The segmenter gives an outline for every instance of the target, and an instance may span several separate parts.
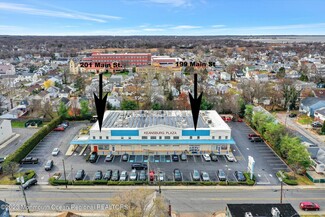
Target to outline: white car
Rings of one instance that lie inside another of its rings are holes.
[[[138,180],[137,179],[137,173],[135,169],[133,170],[132,170],[129,176],[130,181]]]
[[[201,174],[203,182],[204,181],[210,181],[209,174],[207,172],[202,172]]]
[[[203,157],[205,161],[211,161],[211,158],[209,154],[203,154]]]
[[[165,173],[161,172],[159,174],[159,181],[164,181],[164,174]]]
[[[127,176],[127,171],[122,171],[120,175],[120,181],[127,181],[127,180],[128,174]]]
[[[52,156],[57,156],[59,154],[60,150],[58,148],[54,148],[52,152]]]
[[[233,162],[235,160],[233,154],[226,154],[226,158],[229,162]]]

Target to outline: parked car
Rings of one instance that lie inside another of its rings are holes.
[[[173,156],[172,154],[172,161],[176,162],[180,160],[179,159],[178,155],[174,154]]]
[[[113,159],[114,155],[112,154],[108,154],[105,158],[105,162],[111,162]]]
[[[21,159],[21,164],[38,164],[38,158],[31,157],[28,157],[24,158],[22,161]]]
[[[322,124],[321,123],[316,121],[317,122],[313,122],[311,125],[313,126],[311,127],[318,128],[322,127]]]
[[[52,168],[54,164],[53,160],[48,160],[45,165],[44,167],[46,171],[50,171]]]
[[[182,161],[186,161],[187,159],[187,155],[183,152],[180,156],[180,158]]]
[[[193,177],[193,181],[200,181],[200,174],[198,170],[194,170],[192,176]]]
[[[64,128],[64,129],[68,128],[69,124],[69,122],[67,121],[63,121],[65,122],[62,122],[61,126],[65,127]]]
[[[95,173],[94,178],[94,180],[101,180],[103,178],[103,174],[101,170],[99,170]]]
[[[111,180],[114,181],[118,181],[120,177],[119,176],[119,170],[114,170],[112,174]]]
[[[105,173],[103,179],[106,180],[110,180],[112,176],[112,170],[108,169]]]
[[[251,140],[251,142],[262,142],[263,141],[261,137],[252,137]]]
[[[127,181],[128,176],[127,171],[122,171],[120,175],[120,181]]]
[[[139,181],[146,181],[147,177],[146,171],[145,170],[141,170],[139,176]]]
[[[89,162],[91,163],[95,163],[97,161],[98,157],[98,156],[97,152],[92,152],[89,158]]]
[[[3,163],[7,156],[0,156],[0,163]]]
[[[293,113],[292,113],[288,115],[290,116],[288,117],[292,118],[297,117],[297,114]]]
[[[221,169],[219,169],[218,172],[218,179],[221,181],[226,181],[226,176],[225,172]]]
[[[210,154],[211,161],[216,161],[214,162],[218,161],[217,155],[213,153]]]
[[[206,172],[201,172],[201,177],[203,181],[210,181],[209,174]]]
[[[137,173],[135,169],[133,170],[132,170],[129,176],[129,180],[132,181],[138,180],[137,179]]]
[[[259,137],[259,135],[255,134],[248,134],[248,138],[250,141],[252,137]]]
[[[320,208],[319,204],[307,201],[303,202],[302,201],[299,205],[300,208],[305,211],[313,210],[318,211],[320,210]]]
[[[85,171],[82,169],[81,169],[77,171],[75,178],[75,180],[83,180],[85,176]]]
[[[129,158],[129,154],[126,153],[122,155],[122,161],[128,161]]]
[[[225,155],[226,159],[230,162],[233,162],[235,160],[233,154],[229,154],[231,153]]]
[[[181,172],[179,169],[174,169],[174,177],[175,181],[182,181],[182,177]]]
[[[64,131],[65,129],[62,125],[58,125],[55,129],[54,127],[54,131]]]
[[[150,172],[149,170],[149,179],[151,182],[154,181],[155,177],[155,173],[152,169]]]
[[[158,178],[159,181],[164,181],[164,173],[162,172],[160,172]]]
[[[37,182],[36,178],[32,178],[28,180],[23,184],[22,185],[23,188],[26,189],[30,188],[31,186],[37,184]]]
[[[147,170],[147,164],[143,163],[134,163],[131,165],[132,171],[133,169],[138,170]]]
[[[52,156],[57,156],[58,155],[60,151],[59,148],[54,148],[52,152]]]
[[[246,179],[244,175],[241,171],[235,171],[234,176],[235,174],[236,179],[239,181],[246,181]]]
[[[204,159],[204,160],[208,162],[212,160],[211,159],[209,155],[210,154],[204,154],[202,155]]]

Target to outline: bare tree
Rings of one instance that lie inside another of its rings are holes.
[[[168,207],[163,197],[161,196],[156,196],[156,194],[153,190],[147,189],[137,189],[129,191],[120,193],[113,198],[112,204],[121,205],[116,208],[112,207],[109,211],[109,216],[114,217],[145,217],[143,216],[150,217],[168,217]]]
[[[54,117],[54,115],[53,108],[50,102],[48,101],[46,101],[42,107],[42,112],[44,116],[44,117],[49,116],[52,120]]]
[[[14,175],[18,170],[19,168],[19,164],[13,161],[9,161],[11,162],[5,163],[3,165],[3,170],[4,174],[8,175],[10,174],[12,179],[14,179]]]

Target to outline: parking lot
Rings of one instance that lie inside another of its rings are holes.
[[[92,163],[86,162],[86,155],[91,152],[89,146],[83,155],[78,153],[82,148],[81,146],[73,155],[69,156],[64,155],[69,146],[69,143],[82,127],[86,126],[86,123],[75,122],[70,124],[70,126],[65,132],[52,132],[40,142],[32,152],[28,156],[39,158],[39,165],[23,165],[23,169],[35,169],[40,183],[47,183],[47,179],[56,172],[63,174],[63,159],[65,166],[67,180],[73,180],[79,169],[84,169],[86,173],[84,180],[93,180],[96,171],[101,170],[104,174],[107,169],[131,172],[131,164],[137,162],[148,164],[150,170],[154,170],[156,173],[160,171],[164,173],[164,180],[169,181],[174,181],[173,172],[176,168],[180,170],[184,181],[192,181],[192,176],[193,170],[204,171],[208,173],[211,181],[218,182],[217,173],[218,169],[223,169],[226,174],[228,181],[236,181],[234,174],[235,170],[242,171],[247,171],[248,156],[254,157],[255,161],[255,173],[257,184],[263,185],[280,184],[275,174],[278,170],[288,170],[287,166],[282,162],[264,142],[254,143],[247,139],[247,134],[254,132],[244,123],[234,122],[228,123],[232,130],[232,135],[237,144],[233,146],[233,152],[237,162],[229,162],[224,156],[220,155],[217,162],[212,161],[206,162],[201,155],[188,155],[186,161],[173,162],[170,155],[130,155],[127,162],[122,161],[121,155],[116,155],[111,162],[105,162],[105,156],[99,156],[96,163]],[[44,169],[44,165],[48,159],[54,159],[54,166],[52,170],[47,173]],[[59,147],[61,151],[59,156],[51,157],[51,153],[54,147]],[[61,175],[61,179],[65,178]]]

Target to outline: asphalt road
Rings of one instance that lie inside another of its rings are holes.
[[[205,189],[195,190],[188,189],[184,190],[166,190],[162,188],[162,193],[170,202],[172,206],[172,210],[181,213],[212,213],[218,211],[224,210],[227,203],[279,203],[280,199],[280,191],[271,188],[267,189],[255,189],[251,188],[239,190],[224,189],[216,190],[209,190]],[[58,210],[71,206],[88,206],[97,207],[98,204],[113,204],[109,201],[116,195],[126,190],[112,190],[108,188],[94,189],[70,189],[66,190],[52,189],[44,189],[40,186],[34,186],[26,192],[27,199],[30,206],[35,207],[49,211],[53,211],[53,207]],[[295,189],[293,190],[284,190],[283,195],[283,203],[291,203],[298,212],[298,202],[305,201],[311,201],[319,203],[321,207],[325,207],[325,189]],[[1,200],[6,201],[14,207],[21,208],[24,203],[21,190],[8,190],[0,189]],[[301,211],[302,215],[309,213]],[[92,208],[95,210],[98,208]]]

